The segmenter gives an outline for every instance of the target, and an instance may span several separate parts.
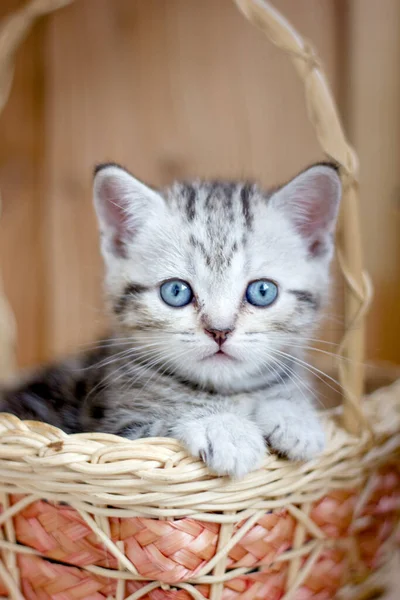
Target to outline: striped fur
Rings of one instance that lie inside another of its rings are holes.
[[[69,432],[100,431],[115,433],[131,438],[151,436],[173,436],[181,440],[194,455],[201,456],[216,473],[240,477],[258,465],[266,450],[266,443],[293,459],[309,459],[323,449],[323,435],[313,405],[312,390],[303,363],[303,349],[321,317],[329,286],[329,265],[333,248],[332,236],[340,194],[339,178],[331,165],[314,166],[281,188],[266,192],[253,183],[215,181],[180,183],[160,192],[147,187],[119,166],[112,164],[98,167],[95,177],[95,206],[99,219],[102,251],[106,266],[105,283],[112,333],[93,350],[37,372],[15,388],[3,392],[0,408],[24,418],[45,420]],[[267,278],[275,282],[279,291],[277,301],[267,309],[254,306],[246,302],[245,290],[250,281]],[[160,295],[160,284],[176,277],[189,283],[193,290],[193,301],[182,309],[165,305]],[[222,352],[207,330],[229,331]]]

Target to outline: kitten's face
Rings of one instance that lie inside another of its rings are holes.
[[[250,184],[208,183],[177,184],[160,194],[148,188],[117,166],[106,166],[98,171],[95,182],[95,199],[102,235],[102,249],[106,264],[106,286],[119,331],[123,337],[131,337],[143,360],[198,384],[224,391],[236,391],[248,389],[274,377],[278,365],[310,338],[327,293],[329,281],[329,264],[332,254],[332,236],[340,194],[340,180],[335,170],[327,166],[316,166],[300,175],[287,185],[269,194]],[[287,365],[278,371],[284,375],[291,366]]]

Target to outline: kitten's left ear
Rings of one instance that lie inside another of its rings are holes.
[[[311,167],[297,176],[286,185],[277,191],[271,199],[272,204],[285,214],[308,244],[310,252],[313,256],[324,254],[326,249],[332,245],[332,237],[334,232],[342,190],[340,178],[335,165],[322,164]]]
[[[102,236],[102,248],[105,255],[113,255],[117,257],[125,257],[130,244],[137,233],[153,215],[161,213],[164,205],[163,200],[159,194],[132,176],[128,171],[116,164],[104,164],[96,167],[94,181],[94,203]]]

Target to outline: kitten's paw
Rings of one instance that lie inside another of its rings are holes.
[[[266,452],[266,447],[262,434],[255,424],[229,413],[225,413],[200,418],[196,421],[183,421],[175,426],[173,435],[185,444],[191,454],[202,459],[212,471],[219,475],[228,475],[234,478],[241,478],[259,466]]]
[[[323,452],[325,445],[325,435],[323,429],[316,416],[308,417],[307,419],[303,419],[292,417],[287,418],[283,415],[275,415],[269,421],[269,427],[264,428],[264,434],[272,448],[283,454],[293,461],[307,461],[313,459]]]

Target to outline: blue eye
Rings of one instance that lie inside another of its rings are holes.
[[[269,280],[258,280],[249,284],[246,291],[246,298],[249,303],[256,306],[262,307],[266,307],[270,305],[274,302],[277,297],[278,293],[278,289],[277,285],[273,282]]]
[[[162,300],[167,304],[174,307],[182,307],[189,304],[192,300],[193,294],[191,287],[185,282],[181,280],[177,279],[168,281],[162,284],[160,288],[160,292]]]

